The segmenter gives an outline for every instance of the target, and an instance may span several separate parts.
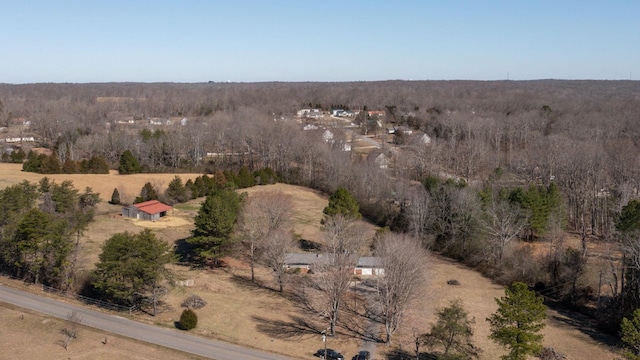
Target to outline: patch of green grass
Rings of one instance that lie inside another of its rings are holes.
[[[200,209],[200,206],[191,204],[177,204],[173,207],[179,210],[188,211],[196,211]]]

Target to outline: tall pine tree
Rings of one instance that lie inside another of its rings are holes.
[[[242,203],[246,194],[239,194],[234,190],[230,188],[216,189],[212,194],[208,195],[206,199],[202,204],[200,209],[195,219],[195,228],[192,233],[193,236],[186,241],[193,245],[195,254],[201,262],[207,263],[211,261],[217,266],[217,259],[223,256],[231,243],[231,236],[237,222]]]
[[[543,335],[539,333],[545,327],[546,307],[543,303],[543,298],[536,296],[535,292],[529,290],[526,284],[519,282],[515,282],[505,289],[505,296],[496,300],[499,309],[488,319],[491,329],[490,339],[507,348],[510,352],[500,358],[504,360],[525,360],[528,355],[537,355],[542,349]]]

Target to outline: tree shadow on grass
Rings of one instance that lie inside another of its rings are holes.
[[[558,313],[558,315],[553,315],[549,316],[549,320],[559,323],[578,330],[588,336],[592,339],[602,344],[612,347],[618,347],[621,345],[619,339],[615,337],[602,332],[598,331],[596,327],[596,321],[588,316],[568,309],[560,304],[548,303],[547,306]]]
[[[253,316],[253,318],[257,323],[256,328],[261,332],[272,337],[280,339],[293,339],[308,338],[316,336],[319,336],[324,329],[311,322],[305,317],[294,315],[289,315],[289,321],[270,319],[258,316]]]
[[[257,288],[269,291],[275,293],[280,294],[280,292],[275,289],[270,287],[266,285],[261,281],[257,279],[252,282],[250,276],[245,276],[229,272],[231,276],[231,281],[235,284],[242,288],[247,289],[253,289]]]
[[[388,352],[385,357],[386,360],[415,360],[416,358],[415,353],[410,353],[406,351],[398,349],[395,349]],[[419,360],[437,360],[438,358],[437,356],[430,353],[421,352],[419,355]]]
[[[195,260],[193,256],[194,252],[193,253],[194,246],[188,243],[186,238],[182,239],[179,239],[174,242],[174,251],[178,258],[178,265],[184,265],[193,266]]]

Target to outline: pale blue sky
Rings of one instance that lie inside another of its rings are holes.
[[[520,0],[502,1],[316,0],[232,0],[226,1],[102,0],[0,0],[0,83],[133,81],[137,82],[274,81],[359,81],[401,79],[427,80],[456,79],[484,80],[572,79],[640,79],[640,1],[538,1]]]

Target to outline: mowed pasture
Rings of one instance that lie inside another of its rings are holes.
[[[284,354],[297,359],[314,359],[313,353],[323,345],[319,334],[327,325],[320,316],[309,314],[292,299],[277,293],[269,270],[260,267],[257,272],[257,284],[251,284],[248,264],[242,260],[225,258],[225,268],[196,270],[181,265],[173,268],[182,280],[193,280],[193,286],[177,286],[167,295],[160,314],[154,317],[144,314],[134,315],[137,320],[173,329],[180,315],[182,301],[192,294],[200,295],[209,305],[196,311],[199,317],[198,327],[192,331],[197,335],[214,338],[246,346]],[[451,300],[461,299],[470,316],[475,318],[475,344],[482,349],[481,359],[496,359],[505,352],[488,339],[489,327],[485,319],[496,310],[495,298],[504,295],[503,289],[478,273],[452,261],[434,256],[428,260],[428,283],[406,317],[404,325],[390,348],[379,343],[375,358],[385,359],[384,353],[398,346],[411,355],[413,346],[412,331],[427,332],[434,321],[436,308],[448,305]],[[93,269],[102,245],[112,234],[126,230],[136,232],[149,226],[164,240],[173,243],[187,237],[193,227],[193,220],[202,198],[190,202],[178,205],[168,217],[154,223],[124,219],[118,215],[119,207],[104,203],[100,205],[100,212],[81,240],[79,263],[82,273]],[[28,357],[19,356],[14,358],[50,358],[50,354],[56,354],[55,358],[79,358],[92,352],[107,358],[164,359],[154,347],[134,342],[127,342],[127,352],[123,353],[124,338],[106,346],[97,341],[102,335],[95,335],[84,348],[82,336],[66,353],[59,343],[62,338],[60,321],[39,316],[21,332],[3,331],[0,343],[5,348],[11,344],[23,341],[45,343],[40,354],[30,353]],[[574,359],[613,359],[617,356],[605,342],[613,343],[613,339],[604,337],[581,325],[584,321],[550,310],[545,331],[545,346],[552,347]],[[261,191],[281,191],[294,199],[295,223],[292,230],[300,239],[322,242],[320,221],[328,196],[302,187],[281,184],[241,189],[250,196]],[[108,200],[114,187],[125,186],[135,196],[146,181],[163,181],[165,188],[174,174],[143,174],[122,176],[111,174],[107,175],[54,175],[49,177],[57,181],[72,180],[77,188],[92,187],[104,200]],[[362,315],[362,299],[354,298],[350,291],[345,302],[346,310],[342,316],[337,338],[328,338],[328,346],[342,352],[349,360],[357,351],[362,339],[352,330],[367,323]],[[19,165],[1,164],[0,188],[24,180],[37,181],[44,175],[21,172]],[[13,321],[19,316],[17,310],[0,307],[1,320]],[[184,181],[199,174],[179,174]],[[453,286],[446,283],[451,279],[459,280],[460,285]],[[58,324],[55,326],[38,326],[44,322]],[[176,353],[172,358],[181,359],[180,354]],[[371,236],[375,229],[371,226]]]

